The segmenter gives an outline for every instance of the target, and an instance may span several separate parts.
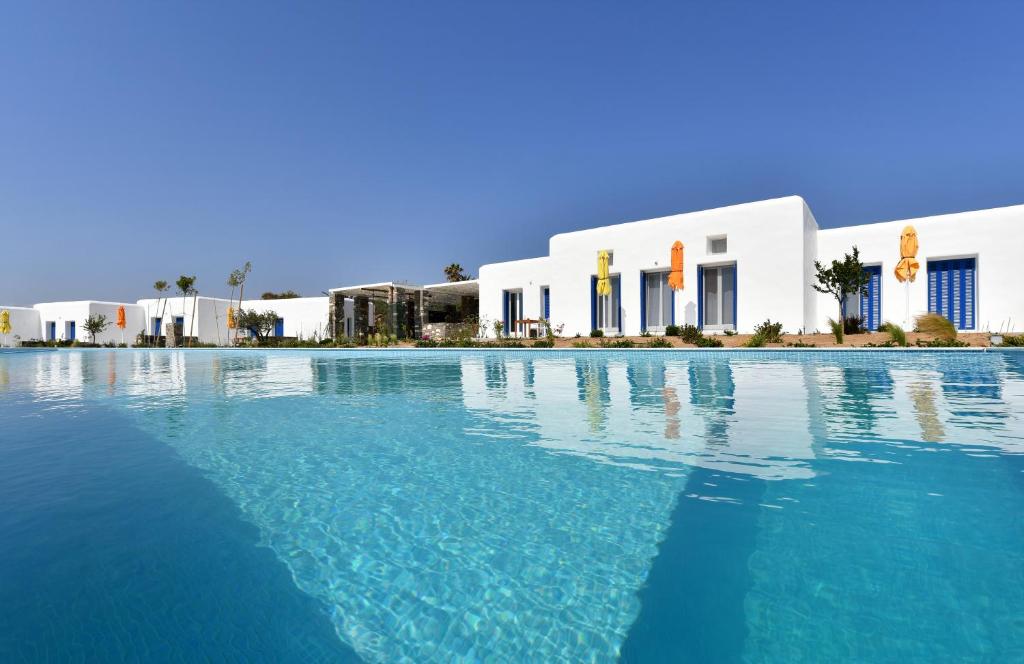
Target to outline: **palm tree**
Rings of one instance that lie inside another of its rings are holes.
[[[241,269],[237,269],[232,272],[229,278],[228,284],[234,286],[236,283],[239,288],[238,310],[241,311],[241,304],[244,294],[244,284],[249,273],[251,272],[252,266],[250,261],[247,261]],[[237,339],[239,326],[235,326],[235,342]]]
[[[163,295],[170,287],[166,281],[162,280],[158,280],[154,284],[153,288],[157,291],[158,295],[157,309],[160,310],[159,318],[162,327],[166,306],[166,301]],[[163,299],[163,307],[161,310],[161,301]],[[158,343],[154,337],[154,344]]]
[[[194,287],[196,280],[195,275],[191,276],[181,275],[175,283],[178,293],[180,293],[182,297],[182,317],[184,318],[186,296],[195,292]],[[194,309],[192,318],[194,319],[195,315]],[[184,328],[182,332],[184,335]]]

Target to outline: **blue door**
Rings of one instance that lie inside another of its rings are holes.
[[[284,318],[277,318],[275,322],[274,332],[274,336],[279,337],[284,337]]]
[[[75,321],[70,321],[68,331],[69,332],[68,336],[68,340],[76,340],[76,325]]]
[[[184,318],[179,316],[180,317],[175,317],[174,322],[175,326],[180,327],[184,330]]]
[[[928,312],[939,313],[951,321],[959,330],[973,330],[976,326],[975,291],[976,260],[972,258],[930,261],[927,266],[928,278]]]
[[[550,288],[546,286],[543,290],[543,304],[544,318],[550,322]]]
[[[867,266],[863,269],[870,279],[867,285],[867,296],[861,295],[860,302],[860,318],[865,329],[873,331],[877,330],[881,322],[880,318],[881,278],[881,266]]]
[[[158,318],[153,318],[153,336],[160,336],[161,334],[162,323],[162,319]]]
[[[52,321],[48,323],[48,340],[56,340],[56,323]]]

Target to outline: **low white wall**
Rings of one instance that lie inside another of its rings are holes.
[[[6,335],[0,335],[0,345],[11,346],[16,345],[20,341],[42,340],[42,328],[40,322],[39,312],[33,308],[6,306],[0,305],[0,311],[8,311],[10,319],[11,331]]]
[[[976,257],[976,331],[995,331],[1010,325],[1017,330],[1024,329],[1024,291],[1021,287],[1019,263],[1024,253],[1024,205],[824,230],[818,232],[818,256],[823,264],[839,259],[857,244],[861,262],[867,265],[881,265],[881,319],[907,325],[907,288],[910,301],[910,326],[914,316],[928,311],[927,260]],[[903,227],[913,225],[918,233],[919,249],[917,256],[920,268],[915,281],[907,286],[897,280],[893,271],[900,259],[900,238]],[[827,331],[827,317],[838,318],[838,305],[831,297],[818,294],[817,326]]]

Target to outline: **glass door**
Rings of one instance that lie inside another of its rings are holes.
[[[597,296],[596,326],[606,334],[620,334],[620,320],[619,316],[620,306],[620,278],[617,274],[609,278],[612,294]]]
[[[673,324],[673,302],[672,291],[668,284],[669,272],[646,272],[644,276],[644,297],[645,313],[644,328],[650,332],[663,333],[666,326]]]
[[[702,267],[702,277],[700,285],[702,290],[701,300],[702,308],[702,329],[719,330],[735,329],[736,297],[736,265]]]

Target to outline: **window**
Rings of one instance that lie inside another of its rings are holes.
[[[708,237],[708,254],[722,254],[726,253],[728,249],[727,242],[727,236],[712,236]]]
[[[957,329],[966,330],[976,329],[975,287],[976,259],[972,258],[930,261],[927,265],[928,281],[928,312],[941,314],[954,323]]]
[[[518,333],[520,326],[516,323],[523,318],[522,311],[523,294],[521,290],[505,290],[503,293],[503,312],[504,334],[509,335],[509,334]]]
[[[699,323],[702,328],[714,330],[735,329],[736,321],[736,265],[726,265],[728,266],[698,267],[698,315]]]
[[[620,275],[611,275],[609,279],[611,286],[611,294],[599,296],[596,293],[597,277],[593,276],[591,280],[592,320],[592,328],[601,330],[607,333],[618,334],[621,328],[620,303]]]
[[[642,312],[643,330],[663,332],[665,327],[674,323],[674,305],[673,292],[668,284],[669,272],[662,271],[658,272],[641,272]]]
[[[550,287],[545,286],[541,288],[541,317],[549,321],[550,323]]]

